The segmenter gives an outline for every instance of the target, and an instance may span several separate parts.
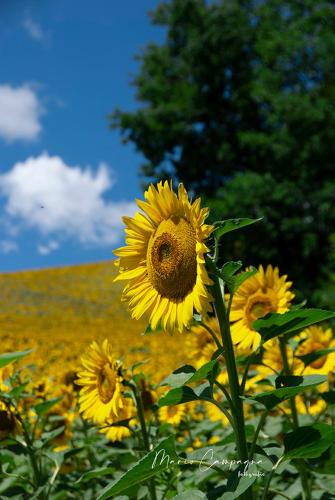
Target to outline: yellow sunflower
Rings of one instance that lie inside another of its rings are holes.
[[[12,408],[3,401],[0,400],[0,439],[6,438],[9,435],[13,435],[17,433],[20,429],[20,425],[18,421]]]
[[[280,374],[283,370],[283,361],[280,349],[278,338],[274,338],[264,344],[264,352],[262,358],[262,365],[257,365],[257,371],[266,378],[267,375]],[[296,375],[300,374],[304,366],[301,360],[294,358],[293,351],[290,346],[286,345],[286,351],[289,365],[291,373]]]
[[[143,213],[137,212],[133,218],[123,217],[126,228],[126,245],[114,251],[118,258],[119,274],[116,279],[129,281],[123,292],[123,300],[127,302],[132,312],[132,317],[138,319],[146,314],[153,330],[160,324],[164,330],[173,331],[177,329],[181,331],[188,326],[193,316],[194,309],[201,314],[207,313],[211,308],[211,297],[205,285],[212,284],[206,271],[204,254],[209,251],[205,241],[213,230],[213,226],[204,224],[209,208],[200,208],[200,197],[191,203],[183,185],[179,184],[178,195],[172,189],[172,184],[166,181],[150,186],[144,195],[145,201],[137,200],[137,204]]]
[[[127,426],[125,425],[115,425],[108,427],[102,428],[101,431],[106,437],[108,439],[113,442],[121,441],[125,438],[130,436],[131,432],[128,426],[132,426],[136,424],[136,419],[134,418],[136,415],[136,408],[132,399],[124,397],[123,402],[122,408],[120,409],[117,421],[122,421],[130,419]],[[112,423],[117,424],[117,422],[107,422],[108,423]]]
[[[0,391],[3,392],[9,392],[10,388],[7,384],[8,379],[13,375],[14,371],[14,369],[13,364],[9,364],[4,367],[0,368]]]
[[[206,402],[204,404],[208,419],[214,422],[219,421],[225,426],[230,424],[228,419],[225,415],[218,407],[213,405],[212,403]]]
[[[82,357],[81,360],[84,370],[78,373],[78,378],[76,383],[81,386],[79,400],[80,410],[83,414],[84,418],[90,419],[96,423],[104,423],[107,419],[114,421],[118,419],[119,413],[123,406],[122,391],[123,391],[122,378],[120,371],[120,363],[116,360],[112,354],[112,348],[106,338],[101,345],[94,341]]]
[[[161,422],[168,423],[176,426],[179,425],[182,420],[183,420],[187,413],[187,408],[186,404],[178,404],[180,405],[170,406],[164,406],[159,409],[158,415]]]
[[[294,296],[290,289],[292,282],[286,281],[287,275],[279,276],[279,271],[277,267],[267,266],[266,271],[261,264],[257,273],[245,281],[239,288],[233,298],[230,318],[233,323],[231,327],[233,341],[242,351],[249,352],[257,349],[261,339],[261,335],[252,328],[253,321],[264,316],[270,312],[283,313],[287,311]]]
[[[316,397],[316,396],[308,398],[308,399],[298,394],[295,399],[297,410],[299,414],[309,414],[313,416],[317,415],[326,409],[326,402],[321,398]]]
[[[333,339],[333,334],[330,328],[323,330],[323,328],[319,326],[313,325],[302,331],[299,337],[302,341],[298,346],[295,352],[295,356],[301,356],[326,349],[335,348],[335,339]],[[327,374],[335,369],[335,351],[324,356],[320,357],[314,361],[303,370],[304,375],[321,374]]]

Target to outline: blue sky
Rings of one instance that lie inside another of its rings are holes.
[[[150,24],[148,13],[158,4],[158,0],[94,0],[21,1],[17,0],[3,0],[0,4],[0,208],[0,271],[5,271],[73,264],[111,258],[111,250],[122,243],[123,233],[119,215],[134,212],[133,198],[142,196],[138,173],[141,156],[135,152],[133,146],[121,144],[119,133],[108,128],[107,115],[116,107],[129,110],[136,108],[135,89],[129,84],[138,67],[138,62],[133,58],[151,41],[159,43],[165,38],[163,30]]]

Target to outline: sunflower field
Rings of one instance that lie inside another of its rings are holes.
[[[0,498],[29,499],[193,499],[255,499],[335,499],[335,339],[332,328],[335,313],[297,302],[294,284],[278,268],[266,263],[256,268],[240,261],[225,261],[225,235],[263,221],[256,219],[229,219],[207,224],[208,209],[201,206],[201,199],[191,200],[182,184],[175,193],[170,182],[160,182],[144,192],[144,200],[137,200],[139,210],[134,217],[124,217],[126,245],[113,251],[117,260],[73,267],[0,275],[0,338]]]

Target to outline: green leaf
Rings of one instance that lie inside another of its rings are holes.
[[[238,219],[230,219],[219,221],[214,223],[215,227],[214,233],[215,237],[219,240],[223,235],[227,233],[247,226],[261,221],[262,218],[255,219],[245,218],[240,218]]]
[[[220,498],[232,498],[236,499],[240,498],[243,493],[254,483],[257,478],[257,466],[253,463],[249,464],[247,461],[247,463],[243,463],[235,470],[231,473],[228,479],[227,486],[227,493]],[[233,496],[228,497],[228,493],[233,493]]]
[[[45,446],[53,439],[60,435],[64,432],[65,426],[61,426],[51,431],[45,432],[43,432],[40,438],[43,442],[42,446],[44,447]]]
[[[177,465],[179,459],[176,453],[173,435],[163,440],[151,451],[147,454],[122,476],[106,487],[99,495],[98,500],[104,500],[112,497],[133,486],[149,479],[156,474],[164,470],[173,465]]]
[[[328,405],[333,404],[335,404],[335,391],[326,391],[328,392],[320,393],[320,395]]]
[[[102,467],[89,471],[83,474],[74,484],[78,484],[85,481],[100,477],[104,477],[110,475],[111,475],[115,472],[115,468],[113,467]]]
[[[199,500],[207,498],[206,494],[199,490],[195,489],[190,489],[180,493],[173,497],[176,500],[195,500],[199,499]]]
[[[201,381],[207,378],[211,378],[211,376],[217,372],[219,366],[217,360],[213,359],[202,366],[196,371],[188,381],[188,383],[200,382]]]
[[[257,273],[258,270],[255,267],[251,266],[249,270],[240,273],[236,275],[235,274],[240,268],[242,264],[241,262],[227,262],[222,268],[220,272],[220,276],[228,287],[230,293],[234,294],[241,285],[245,281],[252,276]]]
[[[172,389],[164,396],[158,401],[158,407],[166,406],[170,406],[177,405],[182,403],[200,400],[207,400],[212,398],[212,390],[209,384],[205,383],[195,389],[193,389],[188,386],[184,386]]]
[[[319,375],[312,375],[308,376],[281,376],[276,379],[276,387],[278,387],[278,383],[282,386],[272,391],[268,391],[249,397],[244,398],[248,402],[256,402],[261,404],[270,410],[283,401],[293,397],[311,388],[323,383],[327,380],[327,376]],[[280,382],[277,382],[279,378]]]
[[[307,327],[316,323],[330,319],[335,317],[335,312],[318,309],[301,309],[299,310],[291,310],[282,314],[276,313],[269,314],[263,318],[260,318],[253,322],[252,327],[255,330],[262,336],[263,343],[279,335],[299,331]]]
[[[17,360],[27,355],[32,352],[32,348],[28,350],[22,351],[9,353],[5,353],[1,355],[0,356],[0,368],[1,368],[12,362]]]
[[[177,369],[170,375],[165,378],[160,384],[162,386],[167,385],[173,388],[182,386],[183,385],[195,374],[196,370],[193,366],[189,365],[185,365]]]
[[[330,349],[325,349],[318,351],[312,352],[304,355],[296,356],[298,358],[303,361],[304,365],[307,366],[309,365],[318,359],[327,355],[333,352],[335,352],[335,348],[328,348]]]
[[[243,266],[242,261],[230,261],[225,263],[221,269],[221,276],[223,280],[227,283],[232,276]]]
[[[284,455],[285,459],[302,458],[317,458],[335,442],[335,429],[330,425],[323,423],[317,423],[311,426],[303,426],[289,433],[284,436],[284,442],[285,450]]]
[[[233,285],[231,290],[230,291],[231,293],[235,293],[238,289],[245,281],[258,272],[257,268],[250,266],[251,268],[247,271],[240,273],[235,277]]]
[[[34,405],[34,408],[38,416],[41,416],[46,413],[56,404],[63,399],[61,398],[63,397],[59,397]]]
[[[20,396],[24,391],[27,385],[27,382],[25,382],[13,388],[8,394],[11,398],[19,398]]]
[[[185,384],[188,383],[198,382],[207,378],[214,372],[217,370],[218,363],[215,358],[205,364],[196,371],[191,365],[185,365],[180,368],[176,370],[170,375],[164,379],[160,385],[167,385],[173,388],[180,387]]]

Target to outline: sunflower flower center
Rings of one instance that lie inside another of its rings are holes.
[[[270,312],[274,311],[274,308],[272,302],[268,297],[260,295],[261,296],[251,297],[249,301],[248,301],[246,314],[251,327],[252,322],[259,318],[263,317]]]
[[[196,236],[195,232],[191,224],[182,217],[175,216],[161,222],[156,231],[150,239],[147,252],[147,266],[149,279],[156,290],[164,297],[172,299],[183,299],[193,288],[196,282],[197,271]]]
[[[178,414],[178,408],[175,406],[171,406],[167,407],[167,413],[169,418],[173,417]]]
[[[116,386],[116,373],[109,364],[105,364],[100,370],[98,374],[98,390],[99,396],[102,402],[106,404],[111,400],[114,394]]]
[[[15,428],[15,421],[13,416],[6,410],[0,410],[0,432],[12,432]]]

